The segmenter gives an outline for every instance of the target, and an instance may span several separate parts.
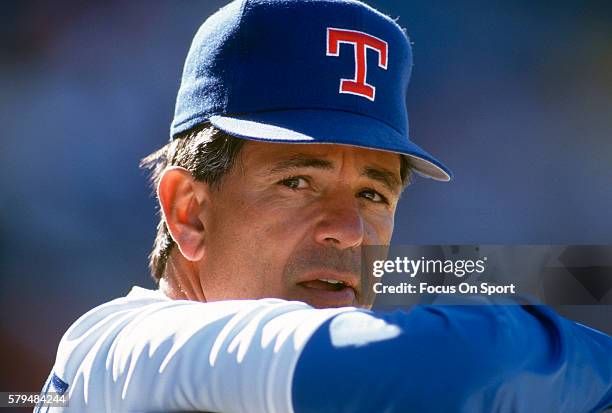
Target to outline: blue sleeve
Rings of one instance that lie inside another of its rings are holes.
[[[438,306],[416,306],[410,311],[384,314],[363,312],[374,321],[338,322],[343,315],[339,315],[323,324],[311,338],[299,358],[293,380],[292,395],[295,412],[420,412],[503,412],[599,412],[612,405],[612,338],[604,334],[561,317],[546,306],[488,305]],[[351,342],[343,338],[351,335],[351,330],[362,338]],[[394,328],[397,333],[379,334]],[[367,340],[368,330],[373,339]]]

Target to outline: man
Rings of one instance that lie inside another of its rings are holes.
[[[367,277],[360,276],[360,251],[365,246],[390,244],[397,202],[413,171],[442,181],[452,179],[448,168],[409,140],[405,98],[412,58],[407,36],[394,21],[358,1],[304,0],[250,0],[233,2],[208,19],[196,34],[186,61],[169,144],[143,162],[152,169],[162,214],[150,263],[159,291],[136,288],[127,296],[95,308],[76,321],[61,340],[55,366],[42,392],[68,394],[70,406],[56,411],[129,412],[135,411],[296,412],[594,412],[612,404],[612,340],[607,336],[564,319],[542,306],[418,306],[408,312],[381,314],[369,311],[374,299]]]

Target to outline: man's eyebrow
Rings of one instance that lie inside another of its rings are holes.
[[[365,167],[363,170],[362,175],[379,182],[385,186],[389,190],[394,193],[399,194],[401,187],[401,183],[399,177],[394,173],[386,169],[377,167]]]
[[[334,164],[330,161],[304,154],[297,154],[289,158],[275,163],[271,170],[274,173],[283,172],[297,168],[315,168],[329,170],[334,169]],[[394,173],[384,168],[368,166],[364,168],[361,175],[379,182],[389,190],[395,193],[400,193],[401,183],[399,177]]]
[[[283,172],[289,170],[297,168],[310,168],[327,169],[325,170],[333,169],[333,165],[330,161],[302,154],[298,154],[286,159],[275,163],[271,171],[275,173],[279,172]]]

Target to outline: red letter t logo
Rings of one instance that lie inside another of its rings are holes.
[[[387,43],[378,38],[362,32],[357,31],[333,28],[327,28],[327,56],[339,56],[339,43],[345,43],[353,45],[355,60],[355,74],[353,79],[341,79],[340,84],[339,93],[345,93],[357,95],[365,97],[374,102],[376,88],[366,82],[367,71],[366,50],[371,49],[378,53],[378,66],[383,69],[387,70],[388,50]]]

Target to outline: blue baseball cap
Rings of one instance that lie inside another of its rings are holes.
[[[351,0],[237,0],[224,7],[205,21],[196,33],[186,59],[171,129],[171,139],[201,123],[209,123],[230,135],[251,140],[278,142],[343,144],[393,152],[407,156],[410,165],[420,174],[440,181],[449,181],[453,175],[446,166],[410,140],[406,96],[412,65],[412,51],[406,34],[393,20],[363,3]]]

